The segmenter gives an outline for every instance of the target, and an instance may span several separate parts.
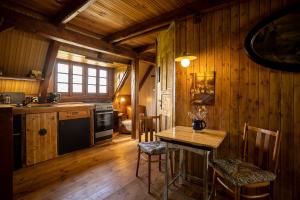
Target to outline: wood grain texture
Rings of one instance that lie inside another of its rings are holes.
[[[26,117],[26,165],[31,165],[57,157],[57,113],[41,113],[39,114],[27,114]],[[47,131],[45,135],[40,135],[41,128]]]
[[[153,163],[152,170],[151,190],[152,194],[147,194],[147,166],[146,162],[140,161],[139,179],[135,177],[135,172],[137,157],[137,141],[131,140],[129,136],[122,136],[119,138],[114,138],[112,144],[103,146],[97,145],[91,148],[77,151],[39,164],[35,166],[24,168],[19,170],[14,173],[14,192],[16,200],[49,199],[74,199],[97,200],[101,199],[106,200],[153,200],[162,199],[164,179],[164,173],[158,171],[158,163]],[[201,185],[186,183],[180,187],[171,186],[170,195],[170,199],[177,200],[192,200],[201,199],[202,195],[202,190]],[[228,195],[217,200],[228,200],[232,198]]]
[[[1,162],[0,169],[0,183],[1,187],[0,188],[1,198],[9,200],[13,200],[13,172],[13,150],[12,152],[13,146],[13,139],[12,135],[13,131],[13,125],[12,108],[10,107],[0,107],[0,119],[1,129],[2,129],[0,133],[0,158]]]
[[[299,198],[299,191],[295,188],[294,184],[298,183],[297,174],[298,176],[299,158],[294,153],[298,148],[298,143],[300,136],[297,128],[299,111],[298,106],[298,88],[299,77],[297,73],[290,73],[271,70],[257,64],[250,60],[245,54],[243,48],[243,43],[245,35],[255,23],[264,17],[281,8],[292,1],[274,0],[249,0],[239,4],[233,5],[228,8],[221,9],[222,17],[220,15],[220,10],[212,11],[202,15],[200,23],[193,23],[194,28],[187,29],[189,23],[195,19],[191,18],[176,23],[176,44],[175,53],[185,48],[184,41],[188,45],[192,44],[195,47],[188,47],[192,50],[199,46],[199,52],[194,51],[199,60],[192,65],[191,71],[198,72],[216,70],[216,104],[209,109],[207,120],[208,128],[224,130],[228,132],[228,136],[220,147],[218,156],[238,156],[241,148],[241,133],[243,129],[243,123],[246,121],[255,126],[276,131],[279,130],[282,134],[282,145],[280,157],[280,173],[275,184],[275,199],[295,199]],[[176,125],[181,125],[190,126],[191,122],[183,116],[189,111],[189,105],[190,100],[189,93],[185,91],[190,89],[191,85],[185,71],[177,66],[176,71]],[[192,156],[190,161],[193,174],[201,174],[200,164],[194,166],[196,158]],[[191,40],[189,31],[194,31],[194,36],[196,33],[199,29],[200,37],[200,41]],[[249,149],[253,154],[255,149]]]

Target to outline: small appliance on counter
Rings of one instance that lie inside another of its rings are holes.
[[[61,94],[59,93],[49,93],[49,94],[47,98],[47,103],[58,103],[59,102],[61,98]]]

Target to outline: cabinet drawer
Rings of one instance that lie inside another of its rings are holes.
[[[74,119],[85,118],[89,118],[90,116],[90,111],[88,110],[82,110],[80,111],[69,111],[59,112],[59,120],[67,120]]]

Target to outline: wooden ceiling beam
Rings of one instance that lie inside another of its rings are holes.
[[[65,24],[72,20],[74,18],[80,13],[86,9],[96,1],[97,0],[78,0],[74,1],[74,0],[69,4],[56,15],[52,20],[53,23],[58,24]]]
[[[154,33],[155,33],[168,29],[169,25],[170,24],[165,24],[167,25],[159,26],[159,27],[148,30],[144,30],[140,32],[136,32],[128,35],[116,41],[111,42],[116,45],[120,45],[129,40],[135,39],[143,37],[145,37]],[[104,40],[106,40],[105,38],[104,36]]]
[[[2,17],[10,24],[14,25],[15,28],[23,30],[29,32],[35,33],[49,39],[57,41],[63,43],[96,51],[100,52],[114,55],[131,59],[135,58],[138,54],[131,49],[119,46],[116,46],[102,40],[89,37],[61,27],[58,27],[48,22],[36,19],[14,11],[4,8],[0,5],[0,17]]]
[[[45,99],[47,95],[47,91],[49,86],[51,75],[52,75],[55,64],[55,62],[58,52],[59,48],[61,44],[59,42],[55,41],[50,41],[50,42],[46,56],[45,62],[44,64],[42,77],[45,79],[42,81],[41,81],[39,89],[39,94],[41,94],[41,97]]]
[[[196,13],[199,14],[208,11],[206,10],[216,9],[227,6],[231,5],[231,4],[239,2],[239,0],[225,0],[211,1],[205,0],[207,1],[196,1],[192,3],[186,5],[180,8],[178,8],[153,18],[131,26],[127,28],[112,34],[104,38],[107,41],[114,43],[118,42],[134,35],[139,35],[145,32],[165,26],[169,24],[176,19],[181,19],[185,17]]]
[[[139,54],[139,60],[142,62],[144,62],[149,64],[156,65],[156,57],[154,56],[145,55],[141,54],[140,56]]]
[[[154,67],[153,65],[150,65],[144,75],[139,84],[139,92],[141,90],[143,86],[151,72]]]
[[[156,50],[156,44],[154,43],[152,44],[143,46],[135,48],[134,50],[138,53],[140,54],[143,53],[153,50]]]

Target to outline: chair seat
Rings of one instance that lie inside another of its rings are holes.
[[[220,173],[222,174],[222,176],[236,186],[243,186],[251,184],[265,182],[274,181],[276,177],[276,176],[273,172],[263,170],[256,166],[250,163],[241,161],[242,160],[236,159],[216,159],[212,161],[211,161],[210,165]]]
[[[137,145],[140,147],[141,151],[147,154],[153,155],[157,155],[164,154],[166,149],[166,146],[164,142],[158,141],[151,141],[149,142],[141,142]]]

